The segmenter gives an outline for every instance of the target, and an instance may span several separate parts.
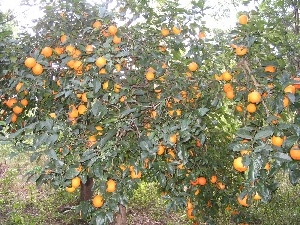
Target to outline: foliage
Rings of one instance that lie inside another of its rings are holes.
[[[278,186],[274,176],[282,168],[289,171],[291,184],[299,183],[299,162],[291,159],[289,153],[290,148],[299,142],[299,123],[295,123],[294,115],[299,106],[299,92],[286,92],[285,87],[293,84],[294,72],[298,69],[288,60],[291,53],[287,47],[287,42],[276,42],[267,27],[270,23],[264,19],[264,8],[249,13],[250,22],[238,25],[228,36],[231,41],[231,48],[220,35],[215,39],[210,37],[209,29],[202,20],[205,12],[205,1],[192,1],[190,8],[184,8],[176,1],[166,1],[158,6],[148,1],[121,1],[112,13],[108,9],[108,4],[94,6],[78,0],[68,1],[56,1],[51,5],[45,4],[44,9],[45,16],[36,24],[34,36],[25,35],[5,48],[6,53],[13,52],[9,66],[2,74],[3,93],[6,100],[1,109],[6,128],[7,137],[15,144],[16,148],[32,152],[31,161],[38,161],[46,155],[47,159],[40,171],[34,171],[31,175],[38,185],[49,182],[54,188],[71,187],[73,178],[79,177],[83,185],[90,178],[94,178],[93,192],[104,198],[104,205],[96,209],[89,201],[82,201],[76,210],[85,219],[95,224],[106,224],[113,221],[118,204],[126,205],[141,180],[158,182],[168,201],[167,210],[187,209],[188,218],[195,220],[201,219],[212,225],[219,211],[234,210],[238,207],[237,197],[249,196],[247,204],[253,203],[252,197],[257,192],[266,203]],[[241,150],[250,150],[242,158],[241,173],[232,169],[233,160],[239,156]],[[113,178],[117,185],[116,191],[107,192],[106,181]],[[273,144],[273,136],[284,138],[283,144]],[[259,96],[253,100],[247,95],[256,90]],[[257,112],[247,110],[250,101]],[[217,175],[217,182],[209,181],[212,175]],[[25,61],[30,57],[34,58],[33,63]],[[239,222],[240,218],[236,216],[234,221]]]

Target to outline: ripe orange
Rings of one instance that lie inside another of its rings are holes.
[[[17,88],[15,88],[18,93],[23,85],[23,83],[21,82],[19,82],[16,87]]]
[[[57,55],[61,55],[64,51],[64,48],[62,47],[56,47],[55,46],[54,51]]]
[[[296,90],[296,89],[293,85],[289,85],[285,87],[284,90],[285,93],[290,93],[295,94]]]
[[[226,93],[226,97],[229,99],[234,99],[235,95],[233,91],[229,91],[227,92]]]
[[[251,155],[249,154],[253,151],[249,150],[240,150],[240,152],[242,156],[246,154],[249,155]]]
[[[24,63],[27,68],[31,68],[35,66],[37,62],[36,61],[33,57],[28,57],[25,61]]]
[[[222,80],[229,81],[232,79],[232,75],[227,71],[226,71],[222,73],[222,77],[224,79]]]
[[[109,81],[105,81],[102,85],[102,89],[105,90],[107,90],[108,89]]]
[[[72,187],[76,188],[80,186],[81,180],[79,177],[74,177],[73,179],[72,177],[71,183]]]
[[[141,178],[142,173],[141,172],[140,170],[137,174],[135,171],[136,170],[132,170],[130,175],[132,179],[137,179]]]
[[[221,182],[219,182],[218,181],[217,186],[220,190],[224,190],[226,187],[226,185]]]
[[[17,114],[13,113],[11,119],[12,124],[13,123],[16,122],[17,118],[18,118]]]
[[[248,23],[248,16],[246,15],[243,15],[239,16],[238,20],[241,25],[244,25]]]
[[[102,27],[102,23],[99,21],[95,21],[92,26],[94,27],[92,28],[101,28]]]
[[[85,114],[86,110],[87,112],[87,107],[84,105],[79,105],[78,108],[78,113],[82,115]]]
[[[115,181],[111,179],[110,179],[106,182],[107,186],[106,192],[110,192],[111,193],[115,191],[116,189],[116,181]]]
[[[181,33],[181,29],[174,26],[173,28],[172,26],[172,31],[175,35],[179,35]]]
[[[70,193],[74,192],[75,190],[75,188],[73,187],[66,187],[66,191]]]
[[[77,118],[79,114],[79,113],[75,106],[71,106],[70,109],[71,107],[71,111],[68,113],[69,117],[73,118]]]
[[[212,182],[213,184],[217,182],[217,176],[216,175],[212,175],[210,180],[211,184]]]
[[[242,56],[246,54],[247,54],[248,50],[248,48],[244,46],[236,46],[235,51],[236,55],[238,56]]]
[[[66,35],[62,35],[60,38],[60,40],[62,43],[66,42],[67,38],[67,36]]]
[[[238,112],[242,112],[243,110],[243,105],[239,104],[241,105],[237,105],[236,108],[236,109]]]
[[[188,69],[193,72],[197,70],[198,68],[198,64],[196,62],[192,62],[188,65]]]
[[[270,162],[267,162],[264,168],[265,169],[269,171],[271,167]]]
[[[74,68],[75,60],[71,59],[73,60],[71,60],[67,62],[67,66],[71,67],[69,68]]]
[[[246,109],[249,113],[253,113],[256,112],[257,109],[255,104],[251,103],[249,103],[246,108]]]
[[[10,108],[12,108],[15,103],[17,103],[17,99],[15,98],[10,98],[7,102],[6,100],[6,105]]]
[[[101,195],[97,195],[93,198],[92,203],[95,208],[99,208],[103,206],[104,202],[104,200],[102,196]]]
[[[39,75],[43,73],[43,69],[42,65],[41,65],[38,63],[36,63],[36,65],[32,67],[32,71],[34,75]]]
[[[115,35],[114,34],[113,40],[112,40],[114,44],[120,44],[122,40],[121,38]]]
[[[87,54],[91,54],[92,53],[94,49],[93,45],[87,45],[85,49]]]
[[[108,31],[111,36],[114,36],[117,32],[118,30],[116,26],[112,25],[108,27]]]
[[[80,50],[76,49],[73,51],[72,57],[75,58],[81,57],[79,56],[82,54]]]
[[[261,200],[261,196],[256,192],[254,196],[253,197],[254,200]]]
[[[51,56],[53,52],[53,51],[51,47],[44,47],[41,52],[42,56],[43,54],[45,58],[46,56],[46,58]]]
[[[189,209],[187,209],[187,215],[189,219],[194,219],[195,217],[193,214],[193,208]]]
[[[288,97],[284,96],[283,101],[283,105],[285,109],[289,104],[289,100]]]
[[[155,76],[154,73],[149,71],[150,72],[147,72],[145,76],[148,81],[150,81],[154,80]]]
[[[233,88],[231,84],[230,83],[226,83],[223,87],[224,92],[234,91],[233,90]]]
[[[279,136],[272,136],[271,141],[273,145],[280,147],[283,143],[284,139]]]
[[[198,35],[199,39],[202,39],[206,37],[206,34],[204,32],[200,32]]]
[[[161,145],[158,145],[157,155],[160,155],[164,154],[165,150],[165,146],[160,144]]]
[[[169,30],[166,28],[162,28],[161,31],[162,36],[164,36],[164,37],[169,35]]]
[[[27,99],[23,99],[19,102],[24,106],[27,106],[28,104],[28,100]]]
[[[57,119],[56,113],[50,113],[49,115],[50,117],[55,119],[56,117]]]
[[[176,144],[177,142],[177,135],[176,134],[172,134],[171,136],[170,134],[169,140],[172,144]]]
[[[89,136],[87,144],[89,148],[90,147],[93,146],[97,141],[96,137],[93,135],[91,136]]]
[[[300,160],[300,150],[298,145],[294,145],[290,150],[290,155],[292,159],[296,160]]]
[[[107,61],[104,57],[100,57],[96,59],[95,63],[98,67],[102,67],[106,65]]]
[[[247,203],[248,196],[246,195],[242,200],[239,195],[238,198],[238,203],[243,206],[248,207],[249,205]]]
[[[71,45],[69,45],[65,48],[66,52],[70,55],[73,55],[75,51],[75,47]]]
[[[73,65],[73,69],[77,71],[78,71],[82,70],[83,66],[83,65],[82,61],[78,60],[75,60]]]
[[[198,177],[197,180],[197,184],[201,185],[202,186],[206,185],[207,181],[205,177]]]
[[[247,170],[247,167],[244,166],[242,162],[242,157],[237,157],[239,158],[234,159],[233,165],[234,169],[235,169],[240,172],[243,172]]]
[[[17,105],[13,107],[13,112],[18,115],[19,114],[23,112],[23,108],[21,108],[21,107]]]
[[[80,98],[82,98],[80,99],[84,102],[88,102],[87,93],[85,92],[86,93],[82,93]]]
[[[271,65],[269,65],[265,67],[265,72],[275,73],[274,72],[276,71],[276,67]]]
[[[261,100],[261,94],[259,93],[260,92],[254,91],[248,94],[248,101],[251,103],[256,103],[256,104],[260,102]]]

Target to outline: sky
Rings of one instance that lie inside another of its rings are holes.
[[[16,15],[16,19],[19,21],[19,25],[23,26],[28,27],[32,25],[32,20],[37,18],[42,15],[39,11],[37,5],[36,7],[32,6],[24,6],[20,7],[22,0],[1,0],[0,5],[2,11],[12,10],[14,15]],[[237,19],[237,11],[249,11],[254,8],[253,4],[248,5],[250,6],[245,6],[237,8],[233,7],[230,7],[230,11],[228,14],[218,21],[207,15],[205,18],[207,22],[207,26],[211,28],[229,29],[235,26]],[[215,13],[214,8],[223,1],[217,0],[209,0],[208,3],[211,7],[211,14]],[[188,6],[190,0],[178,0],[182,2],[183,6]],[[89,0],[89,2],[99,2],[99,0]]]

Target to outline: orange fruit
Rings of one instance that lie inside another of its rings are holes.
[[[15,98],[10,98],[7,102],[6,100],[6,105],[10,108],[12,108],[15,103],[17,103],[17,99]]]
[[[204,186],[205,185],[207,181],[205,177],[198,177],[197,180],[197,184],[202,185],[200,186]]]
[[[71,183],[72,187],[76,188],[80,186],[81,180],[79,177],[74,177],[73,179],[72,177]]]
[[[120,72],[121,70],[121,65],[119,64],[115,64],[115,68],[117,72]]]
[[[66,52],[70,55],[73,55],[75,51],[75,47],[71,45],[69,45],[65,48]]]
[[[222,77],[224,79],[222,80],[229,81],[232,79],[232,75],[227,71],[226,71],[222,73]]]
[[[227,92],[226,93],[226,97],[229,99],[234,99],[235,95],[233,91],[229,91]]]
[[[224,190],[226,187],[226,185],[221,182],[219,182],[218,181],[217,186],[220,190]]]
[[[296,160],[300,160],[300,150],[298,145],[294,145],[290,150],[290,155],[292,159]]]
[[[158,145],[157,155],[160,155],[164,154],[165,150],[165,146],[160,144],[161,145]]]
[[[141,172],[140,170],[137,174],[135,171],[136,170],[132,170],[130,175],[132,179],[137,179],[141,178],[142,173]]]
[[[235,107],[238,112],[242,112],[243,110],[243,105],[239,104],[241,105],[238,105]]]
[[[67,66],[71,67],[69,68],[74,68],[75,60],[71,59],[73,60],[71,60],[67,62]]]
[[[278,146],[279,148],[283,143],[284,139],[278,136],[272,136],[271,141],[274,146]]]
[[[80,99],[84,102],[88,102],[87,93],[85,92],[86,93],[82,93],[80,98],[82,98]]]
[[[202,39],[206,37],[206,34],[204,32],[200,32],[198,35],[199,39]]]
[[[100,57],[96,59],[95,63],[98,67],[102,67],[106,65],[107,61],[104,57]]]
[[[74,192],[75,190],[75,188],[73,187],[66,187],[66,191],[70,193]]]
[[[274,72],[276,71],[276,67],[271,65],[269,65],[265,67],[265,72],[275,73]]]
[[[60,38],[60,40],[62,43],[66,42],[67,38],[67,36],[66,35],[62,35]]]
[[[54,51],[57,55],[61,55],[64,51],[64,48],[62,47],[56,47],[55,46]]]
[[[283,101],[283,105],[285,109],[289,104],[289,100],[288,97],[284,96]]]
[[[169,30],[166,28],[162,28],[161,31],[162,36],[164,36],[164,37],[169,35]]]
[[[69,117],[73,118],[77,118],[79,114],[79,113],[75,106],[71,106],[70,109],[71,107],[71,111],[68,113]]]
[[[186,208],[189,209],[193,209],[193,205],[190,201],[189,199],[187,202],[187,204]]]
[[[244,166],[242,162],[242,157],[237,157],[239,158],[234,159],[233,164],[234,169],[235,169],[240,172],[243,172],[247,170],[247,167]]]
[[[13,112],[18,115],[19,114],[23,112],[23,108],[17,105],[13,107]]]
[[[254,91],[248,94],[248,101],[251,103],[256,103],[256,104],[260,102],[261,100],[261,94],[259,93],[260,92]]]
[[[56,117],[57,119],[56,113],[50,113],[49,115],[50,117],[55,119]]]
[[[238,20],[241,25],[244,25],[248,23],[248,16],[246,15],[243,15],[239,16]]]
[[[32,67],[32,71],[34,75],[39,75],[43,73],[43,69],[42,65],[41,65],[38,63],[36,63],[36,65]]]
[[[26,58],[26,59],[24,63],[27,68],[31,68],[35,66],[37,62],[36,61],[33,57],[30,57]]]
[[[96,137],[93,135],[91,136],[89,136],[87,145],[90,147],[96,143],[97,141]]]
[[[181,29],[174,26],[172,27],[172,31],[175,35],[179,35],[181,33]]]
[[[72,57],[75,58],[81,57],[79,56],[82,54],[80,50],[76,49],[73,51]]]
[[[245,196],[242,200],[239,195],[238,198],[238,203],[243,206],[248,207],[249,205],[247,203],[248,196],[246,194]]]
[[[107,90],[108,89],[109,81],[105,81],[102,85],[102,89],[105,90]]]
[[[112,40],[114,44],[120,44],[122,40],[121,38],[115,35],[114,34],[113,40]]]
[[[189,209],[187,209],[187,215],[189,219],[194,219],[195,217],[193,214],[193,208]]]
[[[246,108],[246,109],[249,113],[253,113],[256,112],[257,109],[255,104],[251,103],[249,103]]]
[[[269,171],[271,167],[270,162],[267,162],[264,168],[265,169]]]
[[[170,134],[169,140],[172,144],[176,144],[177,142],[177,135],[176,134],[172,134],[171,136]]]
[[[53,52],[52,48],[48,47],[44,47],[41,52],[42,56],[43,54],[45,58],[46,56],[46,58],[51,56]]]
[[[253,197],[254,200],[261,200],[261,196],[256,192],[254,196]]]
[[[248,50],[248,48],[244,46],[236,46],[235,51],[236,55],[238,56],[242,56],[246,54],[247,54]]]
[[[78,108],[78,113],[82,115],[83,113],[84,115],[87,110],[87,107],[84,105],[79,105]]]
[[[95,208],[99,208],[103,206],[104,202],[104,200],[102,196],[101,195],[98,195],[94,196],[94,197],[92,201],[92,203]]]
[[[296,90],[296,89],[293,85],[289,85],[285,87],[284,90],[285,93],[290,93],[295,94]]]
[[[211,184],[212,182],[213,184],[217,182],[217,176],[216,175],[212,175],[210,180]]]
[[[23,99],[19,102],[24,106],[27,106],[28,104],[28,100],[27,99]]]
[[[111,36],[114,36],[117,32],[118,30],[116,26],[112,25],[108,27],[108,31]]]
[[[240,152],[242,156],[246,154],[249,155],[251,155],[249,154],[253,151],[249,150],[241,150]]]
[[[75,60],[73,65],[73,69],[77,71],[78,71],[82,70],[83,66],[83,65],[82,61],[78,60]]]
[[[17,114],[13,113],[11,119],[12,124],[13,123],[16,122],[17,118],[18,118]]]
[[[148,81],[150,81],[154,80],[155,76],[154,73],[149,71],[150,72],[147,72],[145,76]]]
[[[198,64],[196,62],[192,62],[188,65],[188,69],[193,72],[197,70],[198,68]]]
[[[98,28],[98,29],[102,27],[102,23],[99,21],[95,21],[92,26],[94,27],[92,28]]]
[[[233,90],[233,88],[231,84],[230,83],[226,83],[223,87],[224,92],[234,91]]]
[[[23,83],[21,82],[19,82],[16,87],[17,88],[15,88],[18,93],[23,85]]]
[[[116,189],[116,181],[115,181],[111,179],[109,179],[106,183],[107,185],[106,192],[110,192],[111,193],[115,191]]]
[[[91,54],[94,50],[94,49],[93,45],[87,45],[85,49],[87,54]]]

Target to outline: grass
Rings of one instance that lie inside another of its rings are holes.
[[[34,165],[29,163],[29,158],[26,154],[22,154],[11,159],[9,158],[10,148],[5,145],[0,145],[0,225],[40,225],[47,224],[56,225],[83,224],[78,222],[78,216],[71,210],[63,212],[64,207],[75,205],[78,199],[74,199],[74,194],[69,194],[64,190],[54,190],[45,184],[38,189],[34,183],[26,182],[24,175],[28,170],[32,169]],[[284,225],[293,225],[300,224],[300,200],[299,195],[300,189],[300,185],[294,186],[289,185],[288,178],[286,175],[280,175],[281,183],[279,188],[276,194],[268,204],[261,204],[249,207],[249,217],[253,224],[258,225],[275,225],[279,224]],[[128,212],[128,218],[129,224],[153,224],[176,225],[190,225],[192,224],[186,217],[185,211],[174,213],[166,213],[165,208],[167,203],[161,198],[156,185],[153,183],[146,183],[142,182],[139,188],[134,192]],[[230,220],[229,215],[221,215],[217,224],[228,225],[234,224]],[[79,193],[75,193],[75,196],[79,196]],[[154,221],[156,223],[149,223]]]

